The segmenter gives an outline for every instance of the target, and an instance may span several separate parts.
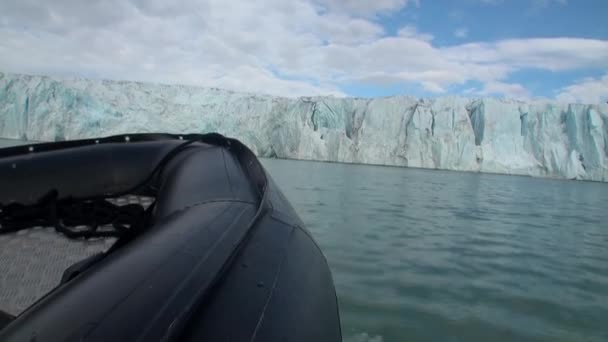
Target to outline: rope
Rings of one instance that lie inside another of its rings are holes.
[[[58,190],[51,190],[32,205],[25,205],[18,203],[13,203],[0,207],[0,234],[13,233],[22,230],[40,226],[46,227],[51,225],[58,232],[71,239],[103,237],[122,237],[129,229],[133,229],[146,220],[146,211],[142,205],[138,204],[116,205],[105,199],[76,200],[71,198],[58,200]],[[99,226],[108,226],[112,229],[99,230]],[[84,226],[87,228],[76,228]]]
[[[107,198],[114,198],[134,192],[151,183],[155,177],[159,176],[168,162],[187,147],[204,139],[198,138],[188,140],[176,146],[163,156],[147,177],[129,189],[119,193],[80,199],[74,198],[59,199],[58,191],[54,189],[42,196],[35,204],[27,205],[19,203],[11,203],[3,206],[0,202],[0,235],[40,226],[53,226],[56,231],[71,239],[105,237],[116,237],[121,238],[118,245],[122,245],[143,229],[151,214],[151,210],[146,210],[140,204],[131,204],[120,206],[109,202]],[[97,230],[100,226],[111,225],[112,229]],[[210,134],[209,138],[218,140],[214,134]],[[79,226],[86,226],[86,229],[75,229]],[[154,203],[149,209],[154,208]]]

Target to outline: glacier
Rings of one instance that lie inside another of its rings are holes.
[[[505,99],[448,97],[422,99],[406,96],[375,98],[303,97],[291,98],[235,92],[212,88],[119,81],[77,79],[65,80],[42,76],[0,73],[0,138],[52,141],[138,132],[200,133],[213,131],[242,140],[260,157],[284,158],[494,173],[600,181],[608,181],[608,104],[564,104],[547,101],[525,102]]]

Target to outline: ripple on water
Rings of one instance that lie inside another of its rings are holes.
[[[463,219],[467,221],[490,221],[490,219],[486,217],[482,214],[476,211],[477,210],[466,211],[456,210],[458,211],[453,211],[453,216],[459,218]]]
[[[264,161],[273,177],[285,192],[306,223],[327,257],[337,288],[344,341],[608,341],[608,230],[604,223],[608,221],[608,185],[552,181],[518,177],[350,165],[322,164],[274,160]]]

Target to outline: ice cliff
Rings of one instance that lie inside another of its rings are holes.
[[[433,99],[419,99],[403,96],[373,99],[320,97],[285,98],[234,92],[216,89],[128,82],[81,80],[60,80],[44,77],[0,73],[0,137],[50,141],[82,138],[132,132],[217,132],[240,139],[261,156],[402,166],[608,181],[608,105],[563,104],[544,102],[528,103],[508,100],[449,97]]]

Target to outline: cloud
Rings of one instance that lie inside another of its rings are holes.
[[[454,36],[458,38],[466,38],[468,35],[468,29],[463,27],[461,28],[457,28],[454,32]]]
[[[318,0],[317,2],[323,9],[340,13],[347,13],[367,17],[376,15],[382,13],[390,12],[402,9],[409,5],[420,6],[419,0],[376,0],[372,1],[358,0]]]
[[[432,34],[419,32],[416,27],[409,25],[410,26],[405,26],[399,29],[397,33],[398,36],[417,39],[425,41],[430,41],[434,39],[434,37]]]
[[[237,90],[254,90],[282,95],[329,94],[339,93],[336,87],[319,80],[312,82],[282,79],[271,74],[272,67],[285,69],[287,74],[292,70],[301,74],[312,73],[310,61],[324,43],[343,44],[360,44],[374,39],[383,34],[383,28],[374,22],[332,12],[320,15],[311,2],[272,0],[256,2],[210,0],[201,5],[199,1],[182,1],[178,6],[162,1],[110,1],[88,7],[79,1],[55,1],[51,4],[29,0],[18,2],[3,2],[0,6],[0,64],[5,71],[96,77],[224,87]]]
[[[395,35],[388,35],[377,16],[396,11],[415,9],[418,2],[402,0],[351,1],[335,0],[262,0],[258,1],[186,0],[177,3],[158,0],[112,0],[90,3],[74,0],[57,0],[50,2],[30,0],[0,2],[0,67],[2,71],[43,74],[66,77],[79,76],[209,86],[290,96],[325,94],[344,95],[340,90],[342,86],[357,82],[379,85],[402,83],[419,85],[431,93],[442,94],[451,86],[476,81],[485,85],[483,92],[525,96],[522,89],[508,82],[509,74],[519,70],[533,69],[557,71],[585,68],[608,69],[608,40],[565,38],[517,39],[488,42],[478,42],[438,47],[432,35],[411,25],[401,27]]]
[[[484,84],[484,88],[476,93],[483,95],[503,95],[509,98],[525,100],[530,99],[530,93],[525,87],[520,84],[514,83],[508,83],[495,81],[491,81]]]
[[[585,67],[590,68],[594,67],[603,68],[608,67],[608,41],[602,40],[578,38],[542,38],[532,39],[518,39],[504,40],[492,43],[471,43],[445,48],[444,51],[454,60],[485,64],[503,63],[518,68],[534,68],[555,71],[567,70]]]
[[[569,86],[562,88],[557,94],[556,99],[561,102],[571,103],[575,103],[579,102],[584,103],[605,103],[608,99],[608,73],[598,78],[585,78]]]

